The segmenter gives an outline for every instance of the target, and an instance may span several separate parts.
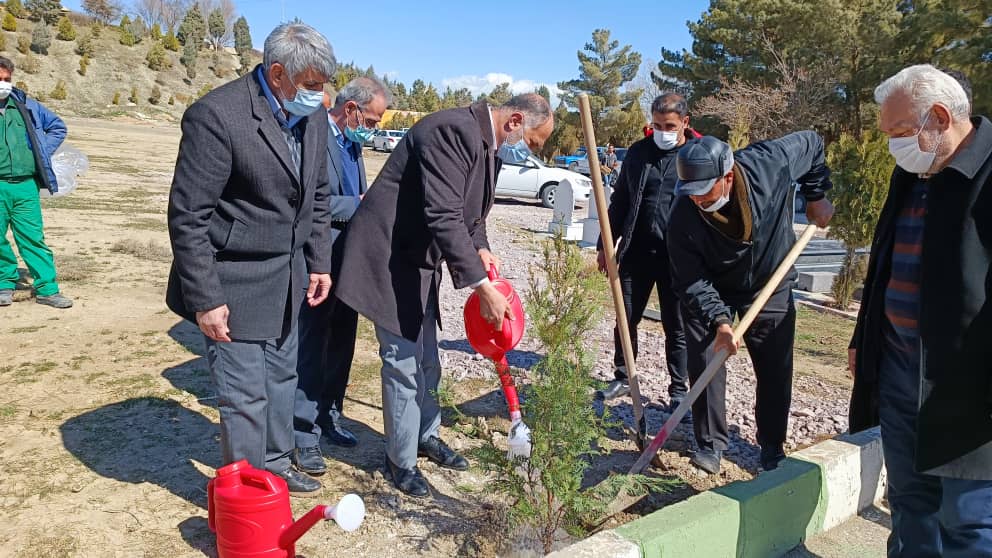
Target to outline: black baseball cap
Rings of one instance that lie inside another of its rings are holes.
[[[689,141],[679,150],[676,162],[678,181],[676,185],[676,195],[680,196],[693,195],[705,195],[711,190],[717,179],[722,177],[733,168],[734,161],[732,150],[728,144],[712,136],[704,136]]]

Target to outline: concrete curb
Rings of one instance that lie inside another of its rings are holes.
[[[766,472],[747,482],[737,482],[695,496],[612,530],[602,532],[549,556],[554,558],[615,557],[619,558],[704,557],[765,558],[782,556],[811,536],[837,526],[879,500],[883,494],[885,478],[879,429],[875,428],[855,435],[843,435],[792,454],[774,471]]]

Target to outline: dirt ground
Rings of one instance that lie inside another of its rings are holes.
[[[152,557],[215,556],[214,539],[207,526],[206,483],[219,463],[218,416],[199,332],[166,309],[163,299],[170,257],[165,217],[167,195],[179,139],[178,126],[145,122],[69,119],[69,142],[88,153],[92,166],[77,193],[45,202],[46,236],[55,253],[65,293],[76,301],[73,309],[60,311],[34,304],[28,291],[18,291],[15,305],[0,310],[0,498],[0,556],[33,557],[91,556]],[[349,426],[362,440],[356,451],[324,447],[330,466],[319,498],[292,500],[297,517],[316,503],[331,503],[350,491],[364,497],[369,515],[360,531],[348,535],[330,524],[318,525],[299,542],[296,550],[306,557],[335,555],[344,550],[357,557],[529,555],[525,545],[500,542],[501,504],[487,493],[482,472],[452,473],[422,461],[421,467],[435,489],[435,499],[415,502],[392,489],[381,477],[383,446],[378,364],[371,327],[363,321],[348,402]],[[621,521],[718,484],[752,476],[730,463],[719,477],[703,478],[690,471],[687,452],[671,451],[662,458],[687,483],[670,494],[653,498],[616,520]],[[504,427],[502,397],[492,381],[470,379],[457,383],[455,395],[467,414],[486,417],[497,428]],[[609,470],[625,470],[636,458],[633,445],[614,432],[613,454],[598,462],[588,482],[604,478]],[[444,426],[443,435],[456,449],[467,450],[480,443]],[[370,176],[379,171],[386,157],[370,153],[367,163]]]

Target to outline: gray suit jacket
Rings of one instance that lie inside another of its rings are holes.
[[[169,202],[168,221],[174,259],[169,279],[166,304],[180,316],[195,322],[195,313],[226,304],[230,309],[229,326],[233,340],[263,340],[283,337],[294,322],[308,286],[308,273],[329,273],[331,269],[330,217],[326,149],[328,122],[322,110],[297,125],[303,127],[301,172],[294,166],[289,148],[254,71],[215,90],[188,108],[182,119],[182,135]]]
[[[425,117],[410,129],[388,160],[353,217],[344,235],[343,262],[336,278],[337,297],[382,328],[416,342],[421,330],[430,289],[439,285],[442,260],[446,262],[456,288],[463,288],[487,276],[477,252],[481,248],[488,248],[485,220],[492,205],[498,167],[488,106],[482,102],[468,107],[444,110]]]
[[[336,242],[342,230],[351,219],[358,207],[359,199],[353,196],[344,194],[343,187],[343,173],[342,160],[344,153],[338,144],[332,128],[329,125],[327,141],[327,160],[329,176],[331,217],[334,228],[332,232],[332,240]],[[364,160],[361,146],[353,146],[358,152],[359,194],[365,194],[368,189]]]

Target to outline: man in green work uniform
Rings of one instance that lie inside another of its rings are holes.
[[[6,237],[7,229],[11,229],[19,252],[33,278],[36,302],[56,308],[70,308],[73,302],[59,292],[53,255],[44,238],[39,189],[44,187],[54,194],[59,189],[51,164],[51,157],[66,137],[66,126],[60,118],[20,90],[11,86],[14,62],[0,55],[0,176],[0,307],[12,305],[13,293],[18,277],[18,261]]]

